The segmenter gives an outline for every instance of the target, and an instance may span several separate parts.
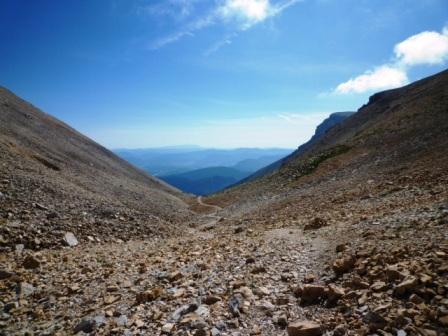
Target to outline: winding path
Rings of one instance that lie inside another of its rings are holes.
[[[203,196],[198,196],[197,198],[197,202],[202,206],[210,208],[213,208],[215,212],[215,213],[221,210],[222,210],[222,208],[218,206],[209,204],[203,202],[202,197]]]

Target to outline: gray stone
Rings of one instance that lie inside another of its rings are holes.
[[[64,236],[64,243],[68,246],[73,247],[79,244],[78,240],[77,239],[72,232],[66,232]]]
[[[205,305],[200,305],[195,312],[197,315],[205,319],[209,317],[210,313],[210,312],[209,308]]]
[[[214,326],[211,330],[211,335],[214,336],[218,336],[222,333],[215,327]]]
[[[182,316],[195,311],[198,307],[199,306],[195,303],[190,304],[184,305],[177,309],[171,316],[170,321],[179,321]]]
[[[240,295],[233,295],[229,301],[229,307],[231,314],[232,312],[233,317],[239,317],[240,315],[240,309],[242,305],[243,301],[242,296]]]
[[[32,285],[26,282],[21,282],[18,287],[18,292],[19,296],[24,297],[31,296],[35,291],[35,287]]]
[[[75,334],[80,333],[78,332],[90,333],[94,331],[96,327],[96,323],[95,320],[87,319],[83,319],[75,326],[74,330],[73,330]]]
[[[115,319],[115,320],[117,324],[117,325],[122,326],[123,326],[127,325],[128,321],[128,319],[126,315],[120,315],[119,317]]]
[[[100,326],[106,324],[106,319],[104,315],[98,315],[94,317],[94,321],[96,322],[96,325]]]

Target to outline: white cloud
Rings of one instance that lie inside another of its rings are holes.
[[[227,0],[222,7],[218,8],[219,14],[224,20],[241,20],[243,23],[243,28],[246,29],[253,25],[266,19],[270,12],[271,3],[267,0]]]
[[[363,74],[338,85],[335,91],[342,94],[353,93],[361,93],[369,91],[386,89],[399,87],[402,86],[408,82],[407,73],[403,70],[394,66],[383,65],[372,71],[368,71]]]
[[[434,65],[439,64],[444,64],[448,59],[448,27],[445,27],[441,33],[433,31],[427,31],[414,35],[395,45],[394,50],[395,58],[391,64],[385,64],[340,84],[336,88],[333,92],[338,94],[361,93],[377,90],[389,89],[399,87],[408,83],[407,71],[411,67],[422,64]]]
[[[225,0],[221,6],[217,8],[217,15],[226,22],[233,21],[240,24],[240,29],[245,30],[252,27],[254,25],[279,14],[284,10],[301,0],[287,0],[274,3],[269,0]]]
[[[448,28],[445,28],[442,33],[431,31],[426,31],[412,36],[396,45],[394,49],[397,59],[409,66],[420,64],[443,64],[448,58]]]
[[[151,49],[158,49],[164,46],[177,41],[187,36],[193,36],[195,32],[220,23],[227,25],[228,35],[236,37],[238,32],[247,30],[269,18],[274,17],[293,5],[302,0],[286,0],[273,2],[272,0],[218,0],[216,5],[206,14],[198,17],[186,25],[179,31],[171,35],[156,40],[152,45]],[[205,56],[211,54],[223,46],[232,43],[227,36],[226,38],[218,40],[209,50],[205,52]]]

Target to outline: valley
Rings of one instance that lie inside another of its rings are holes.
[[[189,335],[202,336],[279,335],[291,336],[350,335],[414,335],[435,336],[448,334],[448,187],[448,71],[443,72],[400,88],[377,93],[355,113],[330,126],[311,142],[245,182],[206,197],[188,195],[132,166],[114,154],[5,90],[0,91],[0,172],[1,298],[0,333],[7,335]]]

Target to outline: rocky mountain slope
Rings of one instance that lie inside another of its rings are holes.
[[[448,71],[401,88],[376,94],[358,112],[330,130],[303,153],[295,153],[277,172],[210,197],[186,200],[200,214],[179,226],[177,234],[158,239],[143,237],[126,242],[83,241],[73,248],[32,250],[25,248],[0,254],[0,332],[6,335],[14,334],[63,335],[159,335],[230,336],[277,335],[286,336],[398,335],[448,336],[448,161]],[[124,217],[121,227],[131,230],[135,223]],[[14,220],[6,221],[9,228]]]
[[[0,87],[0,201],[1,239],[0,244],[4,247],[13,247],[17,244],[23,244],[27,247],[38,248],[62,244],[65,232],[70,231],[80,240],[96,240],[101,241],[117,238],[127,239],[134,235],[159,235],[169,230],[169,223],[176,223],[189,215],[188,207],[182,199],[183,193],[135,168],[128,163],[63,123],[22,100],[6,89]],[[122,223],[131,221],[132,225],[124,228]]]
[[[448,70],[401,88],[377,93],[370,98],[369,102],[348,118],[330,129],[321,137],[310,145],[298,149],[284,160],[281,167],[276,173],[239,186],[219,194],[213,199],[226,205],[226,198],[238,204],[241,199],[251,200],[261,196],[288,194],[310,183],[330,185],[334,179],[344,178],[348,181],[362,181],[367,175],[371,177],[390,175],[399,172],[404,175],[404,170],[412,173],[417,165],[428,168],[428,160],[433,160],[435,170],[444,166],[444,155],[447,151],[447,93]]]

